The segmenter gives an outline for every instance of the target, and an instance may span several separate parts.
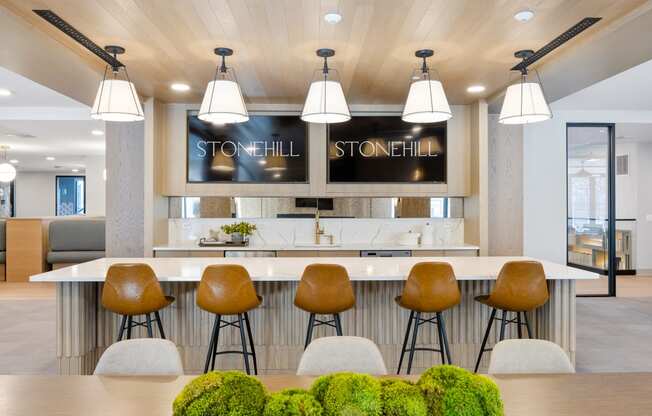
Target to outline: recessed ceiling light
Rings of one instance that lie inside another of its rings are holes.
[[[71,171],[75,173],[79,172],[79,169],[75,168],[71,169]]]
[[[0,96],[7,97],[7,96],[11,96],[13,93],[9,89],[1,88],[0,89]]]
[[[513,16],[515,20],[519,21],[520,22],[527,22],[531,20],[534,16],[534,12],[526,9],[518,12]]]
[[[96,136],[100,136],[104,135],[104,131],[97,129],[95,129],[91,131],[91,134]]]
[[[342,15],[336,12],[332,12],[324,15],[324,20],[328,23],[334,25],[339,23],[342,19]]]
[[[486,90],[485,86],[481,85],[472,85],[467,88],[467,92],[472,93],[480,93],[485,91]]]
[[[49,161],[54,161],[55,159],[55,157],[49,156],[45,157],[45,159]]]
[[[174,83],[170,85],[170,87],[171,89],[178,92],[185,92],[190,90],[190,86],[186,84],[182,83]]]
[[[8,161],[11,162],[9,163],[15,164],[19,163],[19,160],[15,159],[12,159]]]

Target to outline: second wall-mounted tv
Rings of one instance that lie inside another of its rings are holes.
[[[439,123],[415,124],[402,121],[400,116],[355,116],[348,122],[329,125],[328,134],[328,178],[330,183],[446,183],[446,161],[447,127],[446,122]]]

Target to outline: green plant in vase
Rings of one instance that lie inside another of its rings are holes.
[[[415,384],[408,381],[397,379],[383,379],[381,382],[381,394],[383,406],[383,416],[428,416],[428,408],[425,400],[420,390]]]
[[[263,416],[322,416],[323,410],[320,404],[311,393],[303,389],[286,389],[271,395],[265,407]]]
[[[256,231],[256,225],[244,221],[242,222],[222,225],[221,230],[226,234],[230,235],[233,242],[236,243],[241,243],[247,240],[249,236],[253,234],[254,231]]]
[[[324,416],[382,416],[381,384],[378,379],[365,374],[343,373],[338,373],[319,377],[315,382],[310,391],[321,404],[324,410]]]
[[[417,384],[425,399],[430,414],[436,416],[502,416],[504,412],[499,390],[496,384],[485,376],[477,375],[458,367],[446,365],[429,368],[420,378]]]
[[[267,394],[262,384],[255,378],[238,371],[226,371],[224,372],[210,372],[196,378],[189,383],[176,398],[173,403],[173,416],[260,416],[263,412],[267,398]]]

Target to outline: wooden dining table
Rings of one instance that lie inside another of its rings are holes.
[[[105,415],[136,416],[170,415],[174,398],[194,376],[166,377],[52,376],[12,376],[0,376],[0,416],[70,415],[97,416]],[[586,374],[566,375],[508,375],[492,376],[500,388],[506,415],[523,416],[552,415],[556,416],[577,415],[599,416],[652,415],[652,373],[622,373]],[[313,377],[286,375],[271,375],[258,377],[270,392],[292,387],[309,388],[313,381]],[[410,376],[405,378],[416,380],[419,376]]]

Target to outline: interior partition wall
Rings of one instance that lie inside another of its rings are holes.
[[[618,267],[618,258],[616,250],[615,183],[615,125],[608,123],[567,123],[567,265],[595,272],[604,276],[606,284],[598,287],[593,296],[616,296],[616,271]]]

